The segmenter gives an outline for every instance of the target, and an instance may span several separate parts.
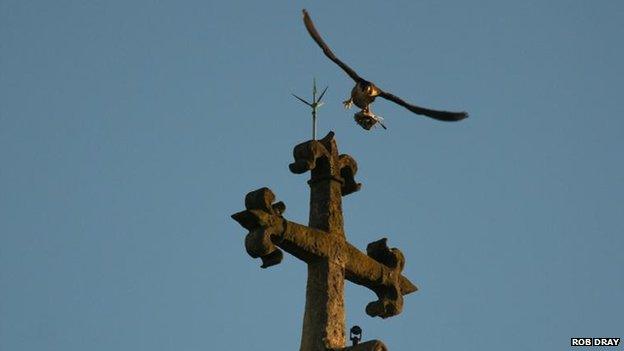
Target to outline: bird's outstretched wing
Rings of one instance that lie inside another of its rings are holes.
[[[429,117],[435,119],[442,121],[458,121],[464,119],[468,117],[468,112],[457,112],[443,111],[433,110],[425,108],[410,104],[406,102],[400,98],[390,93],[380,90],[379,96],[383,98],[396,103],[419,115],[424,115]]]
[[[468,117],[468,113],[464,112],[454,112],[433,110],[410,104],[398,97],[390,93],[380,90],[379,96],[383,98],[396,103],[419,115],[424,115],[437,120],[446,121],[458,121]],[[359,83],[368,82],[362,78],[351,68],[335,56],[329,47],[323,40],[317,31],[307,11],[304,8],[303,13],[303,18],[306,29],[310,35],[323,51],[326,56],[344,70],[355,82]]]
[[[303,19],[305,26],[307,30],[310,35],[323,51],[326,56],[335,63],[347,73],[353,80],[357,82],[361,82],[365,81],[356,72],[343,62],[335,56],[329,47],[323,40],[320,35],[317,31],[307,11],[304,8],[303,13]]]

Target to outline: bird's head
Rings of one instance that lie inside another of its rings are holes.
[[[360,90],[367,95],[371,97],[374,97],[379,95],[379,90],[373,83],[366,81],[363,82],[358,84],[360,85]]]

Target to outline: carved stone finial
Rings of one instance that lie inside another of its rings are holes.
[[[404,256],[400,250],[396,248],[388,248],[386,237],[371,243],[367,247],[367,255],[385,266],[389,269],[389,274],[384,275],[382,284],[373,289],[379,299],[368,304],[366,308],[366,313],[373,317],[378,316],[384,319],[401,313],[403,305],[403,295],[416,291],[417,287],[407,280],[401,278],[401,273],[404,267],[405,261]]]
[[[344,196],[360,190],[362,184],[355,181],[355,175],[357,172],[358,167],[356,162],[351,156],[346,154],[339,155],[340,167],[340,173],[343,183],[341,189],[342,195]]]
[[[283,257],[282,251],[275,246],[275,242],[279,241],[279,236],[284,232],[284,220],[282,216],[285,210],[285,204],[282,202],[273,203],[275,196],[269,188],[265,187],[248,193],[245,198],[245,204],[246,210],[233,214],[231,217],[249,231],[245,239],[245,246],[248,253],[251,257],[256,258],[260,257],[263,263],[261,267],[266,268],[280,263]]]
[[[323,139],[317,140],[312,140],[296,145],[293,151],[294,162],[289,165],[289,169],[294,173],[301,174],[308,171],[312,171],[311,183],[328,178],[334,179],[342,184],[341,189],[342,196],[348,195],[361,189],[361,183],[356,182],[354,177],[357,171],[357,163],[352,157],[346,154],[338,155],[337,146],[335,141],[333,132],[329,132]]]
[[[320,141],[315,140],[311,140],[297,145],[293,150],[294,162],[289,165],[289,169],[296,174],[301,174],[314,169],[317,167],[317,159],[324,157],[327,159],[331,158],[331,154]]]

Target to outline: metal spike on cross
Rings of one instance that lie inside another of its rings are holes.
[[[324,95],[328,88],[327,86],[322,92],[317,99],[316,95],[317,93],[316,79],[314,77],[313,82],[312,101],[311,103],[300,97],[292,93],[293,96],[311,108],[312,118],[312,140],[316,140],[316,129],[317,109],[323,105],[324,103],[321,101]]]

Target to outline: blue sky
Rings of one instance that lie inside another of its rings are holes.
[[[329,87],[320,115],[319,134],[334,130],[341,150],[357,159],[362,190],[343,199],[348,240],[361,249],[384,235],[407,256],[406,275],[422,289],[406,298],[402,315],[386,320],[372,319],[363,312],[374,293],[349,283],[346,292],[348,326],[359,323],[366,339],[380,338],[393,350],[559,350],[568,348],[570,336],[622,337],[624,309],[624,176],[623,68],[624,4],[620,1],[454,1],[229,2],[195,1],[5,1],[0,2],[0,263],[0,350],[296,350],[299,346],[305,290],[306,266],[289,255],[280,265],[264,270],[244,252],[244,230],[228,216],[242,209],[246,192],[268,185],[287,206],[286,217],[305,224],[308,210],[307,177],[288,172],[293,145],[310,138],[309,112],[289,94],[310,95],[312,78]],[[417,116],[386,101],[377,101],[373,110],[386,118],[387,130],[363,131],[341,105],[353,85],[346,75],[324,57],[301,24],[301,9],[307,7],[330,47],[363,76],[407,100],[431,108],[470,111],[471,119],[451,125]]]

